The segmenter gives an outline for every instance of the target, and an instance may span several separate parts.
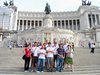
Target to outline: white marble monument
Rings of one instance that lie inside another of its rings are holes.
[[[53,27],[52,20],[53,19],[51,15],[49,13],[47,16],[46,14],[44,18],[43,19],[43,26],[46,27]]]

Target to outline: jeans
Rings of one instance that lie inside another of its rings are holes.
[[[56,71],[62,72],[61,71],[63,68],[64,59],[63,58],[59,58],[58,56],[56,66]]]
[[[44,71],[45,61],[45,59],[40,59],[39,57],[38,62],[38,71]]]

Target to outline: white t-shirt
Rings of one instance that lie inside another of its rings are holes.
[[[57,49],[60,48],[56,45],[57,46],[52,46],[54,51],[54,55],[58,54],[57,53]]]
[[[68,44],[65,44],[63,47],[65,52],[69,51],[68,50]]]
[[[38,51],[41,49],[38,47],[32,47],[31,53],[32,51],[33,55],[33,56],[37,57],[38,55]]]
[[[46,51],[44,49],[40,49],[38,52],[39,56],[39,59],[45,59],[45,55],[44,54],[46,54]],[[45,53],[43,54],[41,53]],[[40,54],[39,55],[39,53],[40,53]]]
[[[91,47],[91,48],[95,48],[95,46],[92,42]]]
[[[54,50],[53,47],[47,47],[46,49],[47,53],[47,57],[53,57]],[[48,52],[48,51],[52,51],[53,52]]]
[[[73,49],[71,49],[70,57],[73,58]]]

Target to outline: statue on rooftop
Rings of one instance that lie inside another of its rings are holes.
[[[86,4],[90,6],[91,5],[91,1],[87,1],[89,2]]]
[[[82,0],[82,5],[86,5],[86,1],[88,0]]]
[[[10,0],[9,3],[10,6],[13,6],[14,4],[13,0]]]
[[[87,0],[82,0],[82,5],[85,5],[90,6],[91,5],[91,1],[88,0],[88,3]]]
[[[46,14],[50,14],[51,11],[50,6],[47,2],[46,5],[45,10],[44,10]]]
[[[6,0],[4,3],[5,6],[8,6],[8,4]]]

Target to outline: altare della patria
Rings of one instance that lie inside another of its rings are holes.
[[[44,12],[33,12],[21,11],[17,11],[17,7],[14,5],[13,0],[8,4],[7,2],[4,2],[5,7],[0,7],[0,41],[1,47],[7,46],[11,41],[15,42],[19,45],[23,45],[25,41],[30,42],[32,43],[36,41],[40,42],[44,42],[47,40],[51,42],[55,39],[59,42],[61,39],[64,43],[65,40],[71,41],[69,42],[74,42],[75,46],[80,47],[78,46],[84,45],[85,47],[89,45],[88,44],[89,41],[96,42],[97,46],[100,46],[100,26],[100,11],[98,7],[97,6],[93,6],[92,7],[91,2],[82,1],[82,5],[79,7],[77,11],[65,12],[51,12],[51,9],[49,4],[47,2],[46,4]]]

